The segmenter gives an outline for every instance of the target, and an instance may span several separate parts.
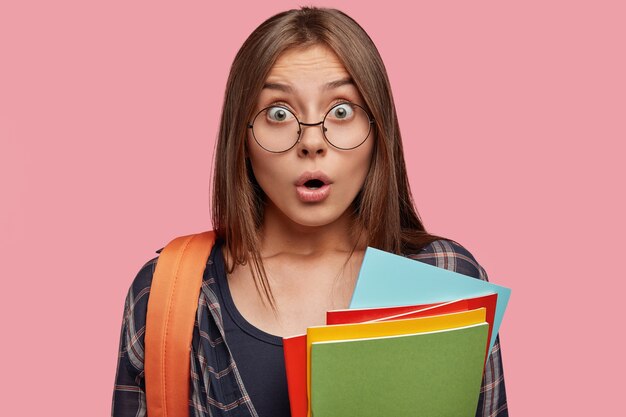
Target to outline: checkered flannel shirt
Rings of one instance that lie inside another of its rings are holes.
[[[217,251],[213,251],[207,262],[200,294],[190,354],[190,380],[189,417],[258,417],[257,413],[250,399],[224,337],[222,315],[216,294],[216,270],[212,259]],[[158,258],[154,258],[143,266],[132,283],[126,298],[120,340],[118,361],[113,396],[112,417],[142,417],[147,415],[144,372],[144,342],[147,305],[152,277]],[[452,241],[438,240],[428,245],[421,251],[408,257],[425,263],[487,281],[487,273],[465,248]],[[486,365],[476,415],[478,417],[505,417],[508,413],[499,339],[497,338]]]

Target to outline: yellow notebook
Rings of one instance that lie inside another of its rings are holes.
[[[307,328],[307,391],[310,405],[311,394],[311,360],[311,346],[313,342],[337,340],[347,340],[398,335],[402,335],[450,329],[482,323],[486,322],[486,308],[478,309],[441,315],[426,317],[378,322],[360,323],[311,327]],[[307,415],[310,417],[310,407]]]

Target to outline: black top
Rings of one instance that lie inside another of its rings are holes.
[[[234,304],[228,283],[222,249],[222,242],[219,238],[213,247],[216,271],[217,295],[219,302],[226,314],[222,315],[226,342],[236,363],[245,387],[257,412],[260,417],[290,417],[289,401],[284,359],[282,337],[269,334],[253,326],[241,315]]]

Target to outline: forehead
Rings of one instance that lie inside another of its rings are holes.
[[[323,45],[318,44],[304,48],[296,48],[287,50],[280,55],[270,70],[266,82],[270,83],[274,82],[291,84],[296,87],[300,84],[306,85],[350,78],[350,76],[338,56],[329,48]]]

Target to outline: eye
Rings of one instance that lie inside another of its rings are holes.
[[[353,115],[354,109],[351,103],[342,103],[332,108],[329,114],[330,117],[341,120],[350,119]]]
[[[275,122],[283,122],[291,120],[295,116],[291,112],[286,109],[282,107],[269,107],[266,112],[269,120]]]

